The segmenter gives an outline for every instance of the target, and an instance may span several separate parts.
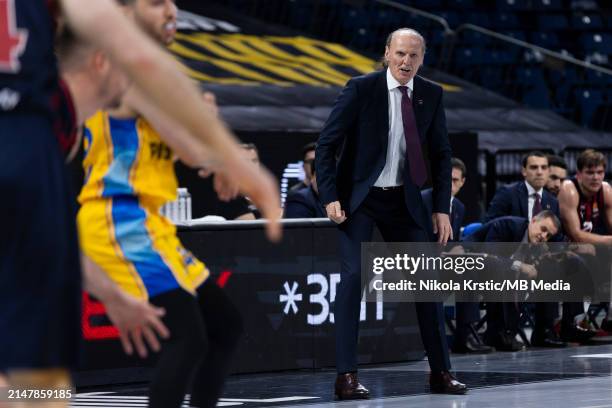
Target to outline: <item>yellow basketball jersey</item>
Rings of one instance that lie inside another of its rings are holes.
[[[81,204],[92,199],[125,195],[138,196],[142,203],[153,210],[157,209],[167,201],[173,201],[176,197],[177,182],[173,166],[173,155],[171,150],[160,138],[156,131],[143,118],[118,119],[110,117],[106,112],[100,111],[87,121],[83,137],[85,156],[83,162],[85,174],[85,184],[78,199]]]
[[[209,275],[207,268],[182,246],[176,235],[175,226],[167,219],[159,214],[159,207],[166,202],[175,199],[177,184],[173,166],[172,152],[162,141],[154,129],[143,119],[114,119],[104,112],[99,112],[87,121],[84,135],[85,155],[83,162],[86,180],[78,200],[82,204],[77,217],[81,247],[84,253],[106,272],[113,281],[126,291],[134,296],[145,299],[180,287],[194,295],[196,289]]]

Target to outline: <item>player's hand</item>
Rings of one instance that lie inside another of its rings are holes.
[[[584,255],[588,255],[595,256],[596,254],[596,249],[594,245],[589,243],[575,243],[572,248],[576,253]]]
[[[447,243],[449,239],[453,239],[453,233],[448,214],[440,213],[433,213],[432,217],[433,231],[434,234],[438,235],[438,243],[445,244]]]
[[[531,279],[535,279],[537,277],[538,273],[538,272],[534,265],[531,264],[521,263],[520,270],[521,273],[526,275],[527,277]]]
[[[213,183],[214,189],[218,196],[221,201],[227,202],[237,197],[239,193],[239,186],[231,180],[231,179],[228,175],[221,171],[214,173],[213,179]]]
[[[268,221],[266,224],[266,233],[270,241],[277,242],[282,238],[282,228],[280,222],[280,218],[282,214],[280,202],[280,194],[277,181],[273,175],[266,169],[262,166],[256,166],[251,163],[248,163],[251,173],[249,178],[250,184],[245,187],[243,192],[261,212],[262,216]]]
[[[222,201],[227,202],[237,197],[239,193],[239,187],[237,183],[233,182],[231,178],[225,173],[221,171],[214,171],[209,167],[198,169],[198,175],[203,178],[213,176],[213,187],[218,197]]]
[[[141,358],[146,358],[149,348],[157,353],[161,348],[159,338],[166,339],[170,337],[170,332],[160,319],[166,314],[163,308],[155,307],[146,301],[134,298],[134,297],[121,291],[116,296],[105,302],[106,311],[109,318],[115,327],[119,330],[120,340],[123,348],[126,354],[133,355],[134,347]]]
[[[346,215],[344,210],[342,210],[341,205],[339,201],[333,201],[335,202],[328,203],[325,207],[327,214],[328,218],[337,224],[340,224],[346,220]]]

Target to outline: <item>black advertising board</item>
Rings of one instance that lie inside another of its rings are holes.
[[[328,367],[333,366],[335,353],[333,311],[336,286],[340,280],[335,227],[327,221],[285,221],[284,240],[278,244],[269,243],[265,238],[261,222],[229,222],[180,228],[179,235],[185,246],[206,263],[217,283],[221,285],[242,312],[245,331],[233,369],[234,373],[241,373]],[[413,304],[369,303],[362,302],[359,363],[377,363],[418,359],[423,357],[423,348],[421,344]],[[141,360],[123,355],[114,329],[109,327],[100,304],[86,297],[83,323],[85,339],[82,368],[76,376],[77,385],[94,385],[99,381],[146,381],[149,368],[155,359]]]

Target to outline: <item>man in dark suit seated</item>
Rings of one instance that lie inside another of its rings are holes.
[[[314,162],[315,154],[316,142],[311,142],[302,147],[303,156],[303,160],[302,164],[304,175],[304,179],[294,185],[289,189],[289,193],[299,190],[303,189],[309,186],[312,175],[312,167]]]
[[[487,222],[503,216],[515,216],[525,218],[529,220],[543,210],[550,210],[559,218],[559,206],[556,197],[545,189],[549,176],[549,167],[548,158],[543,152],[533,151],[526,154],[522,160],[522,175],[525,180],[500,188],[496,193],[483,220]],[[535,325],[531,343],[536,346],[545,347],[564,347],[568,344],[563,342],[553,328],[555,319],[558,314],[558,302],[549,302],[547,303],[535,303]],[[490,311],[489,320],[504,326],[507,331],[518,332],[519,314],[515,305],[498,303]],[[500,343],[501,339],[487,339],[495,344],[492,345],[503,350],[509,346]],[[562,240],[562,234],[558,234],[552,241]]]
[[[490,204],[483,221],[486,223],[496,218],[504,216],[514,216],[531,219],[533,215],[543,210],[550,210],[559,218],[559,206],[556,197],[543,188],[548,183],[549,171],[548,158],[543,152],[534,151],[525,155],[522,160],[522,175],[524,180],[502,187],[498,189]]]
[[[561,228],[560,220],[552,211],[544,210],[535,215],[530,221],[525,218],[510,216],[497,218],[485,224],[476,231],[463,239],[463,242],[511,242],[540,243],[549,241],[551,237],[558,233]],[[502,305],[506,306],[507,310],[516,309],[516,303],[503,303],[487,302],[487,329],[485,337],[488,344],[493,345],[498,349],[504,351],[519,351],[524,345],[515,339],[516,331],[501,324],[498,306]],[[537,274],[533,265],[508,258],[507,265],[502,265],[502,269],[511,269],[533,278]]]
[[[510,216],[500,217],[486,223],[473,233],[463,239],[463,242],[512,242],[539,243],[546,242],[560,230],[561,226],[560,219],[551,211],[545,210],[533,217],[531,221],[521,217]],[[513,262],[515,268],[528,275],[531,275],[531,269]]]
[[[451,349],[457,353],[488,353],[494,350],[492,347],[485,345],[476,332],[470,327],[474,322],[478,322],[480,315],[478,303],[468,302],[457,302],[455,307],[456,311],[456,328],[453,342]],[[452,241],[458,241],[460,237],[460,233],[465,211],[464,205],[456,196],[459,192],[465,183],[467,170],[465,165],[462,160],[453,157],[451,160],[452,171],[451,176],[451,199],[450,216],[453,235]],[[424,204],[431,214],[433,204],[432,188],[421,191]]]
[[[308,185],[304,188],[294,191],[290,191],[286,198],[285,203],[283,218],[327,218],[327,214],[319,198],[319,194],[316,179],[316,169],[313,161],[311,164],[311,174]]]
[[[335,394],[341,399],[369,398],[369,392],[357,379],[359,317],[361,296],[361,243],[371,241],[374,224],[378,227],[384,240],[390,242],[426,242],[434,240],[433,232],[438,232],[438,241],[445,243],[452,234],[449,218],[451,167],[451,150],[446,127],[442,87],[416,75],[425,58],[425,39],[413,29],[399,29],[388,36],[384,55],[385,69],[351,79],[341,92],[319,137],[315,156],[319,192],[329,218],[338,224],[341,262],[341,277],[335,301],[336,345],[336,373]],[[415,304],[421,335],[431,369],[430,390],[436,393],[463,394],[468,388],[450,375],[450,363],[441,303],[421,302]],[[428,215],[419,191],[428,178],[430,172],[432,185],[433,215]]]
[[[456,196],[465,183],[466,167],[462,160],[454,157],[451,160],[452,173],[451,174],[451,194],[450,213],[449,215],[454,238],[449,241],[458,241],[460,236],[460,232],[465,212],[465,206]],[[421,191],[423,202],[429,213],[432,213],[433,201],[433,188],[429,188]]]

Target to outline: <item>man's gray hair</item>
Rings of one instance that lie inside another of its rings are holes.
[[[421,41],[423,54],[425,54],[426,50],[426,42],[424,38],[418,31],[411,28],[399,28],[389,34],[386,40],[385,46],[390,47],[391,42],[394,35],[397,33],[402,31],[410,34],[417,37]]]
[[[561,223],[558,217],[552,211],[548,210],[544,210],[539,213],[533,217],[533,218],[537,220],[541,220],[546,218],[551,219],[553,223],[557,231],[557,232],[561,231]]]

